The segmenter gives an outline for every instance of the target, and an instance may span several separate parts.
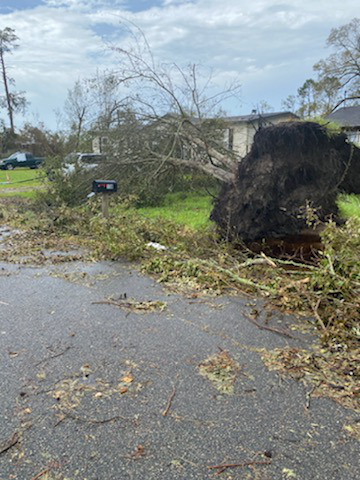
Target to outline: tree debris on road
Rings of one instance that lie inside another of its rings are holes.
[[[0,443],[0,455],[8,451],[9,450],[18,443],[19,439],[19,436],[17,432],[14,432],[9,438]]]
[[[137,301],[133,299],[122,300],[114,300],[110,298],[106,300],[100,301],[92,302],[92,304],[102,304],[113,305],[137,313],[143,313],[151,311],[157,311],[155,310],[163,311],[166,307],[166,303],[161,301]]]

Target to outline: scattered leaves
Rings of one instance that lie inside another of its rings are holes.
[[[234,390],[234,384],[239,367],[239,366],[230,356],[227,351],[221,350],[220,352],[210,357],[199,365],[199,371],[201,375],[207,377],[218,391],[225,394],[232,394]]]
[[[122,300],[115,300],[111,299],[96,302],[92,302],[92,304],[104,304],[113,305],[123,309],[137,313],[143,313],[155,311],[163,311],[166,307],[166,302],[158,301],[137,301],[133,299]]]
[[[304,381],[313,384],[312,397],[319,397],[326,396],[347,407],[360,412],[360,388],[359,384],[360,372],[360,349],[347,351],[347,350],[330,351],[326,349],[317,349],[313,351],[288,347],[289,348],[277,349],[269,352],[264,351],[262,355],[262,360],[269,369],[288,374],[295,379]]]
[[[283,468],[282,470],[282,474],[283,474],[285,479],[296,478],[296,475],[294,471],[290,469],[286,468]]]
[[[137,445],[136,449],[131,453],[131,457],[136,460],[137,459],[142,458],[140,457],[145,456],[145,451],[144,447],[140,444],[138,445]]]
[[[343,429],[344,429],[346,433],[360,441],[360,421],[356,421],[358,422],[352,424],[344,425]]]

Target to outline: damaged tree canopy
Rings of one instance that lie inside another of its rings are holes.
[[[315,209],[319,219],[325,221],[331,214],[336,219],[338,214],[336,199],[339,192],[360,194],[360,149],[349,143],[344,134],[330,134],[325,127],[313,122],[289,122],[261,129],[256,133],[251,151],[239,164],[235,181],[224,186],[216,201],[210,218],[218,224],[223,236],[233,240],[256,241],[265,238],[284,237],[301,234],[307,229],[306,212],[307,206]]]

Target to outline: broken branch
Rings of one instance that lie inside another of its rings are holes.
[[[246,315],[246,318],[254,324],[261,330],[266,330],[283,336],[297,340],[300,340],[288,332],[274,327],[270,327],[259,323],[255,320],[249,316]]]
[[[265,285],[260,284],[252,281],[248,279],[240,277],[232,272],[231,270],[225,269],[210,261],[206,261],[198,259],[197,261],[199,264],[208,265],[210,264],[212,266],[218,271],[226,274],[234,280],[241,284],[257,289],[268,292],[273,293],[274,293],[274,289]]]

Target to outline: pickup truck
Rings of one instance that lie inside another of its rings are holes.
[[[17,167],[27,167],[32,169],[36,169],[40,166],[44,159],[40,157],[34,157],[31,153],[17,152],[6,158],[0,160],[0,169],[5,170],[12,170]]]

